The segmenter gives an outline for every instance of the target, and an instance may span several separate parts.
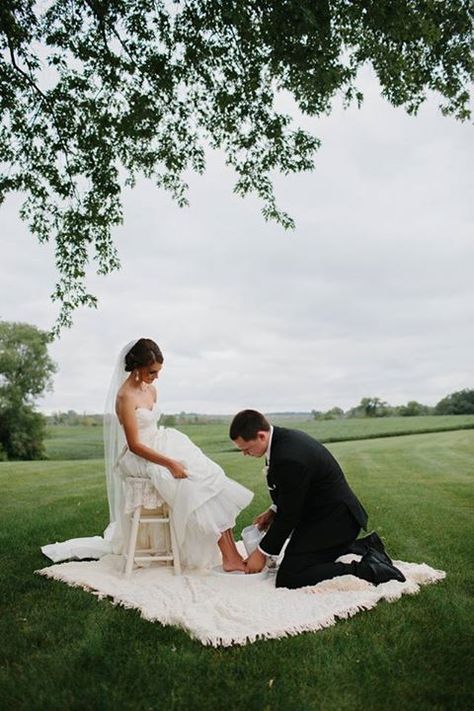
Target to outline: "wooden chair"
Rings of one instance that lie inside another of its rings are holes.
[[[134,564],[142,562],[161,562],[173,565],[175,575],[181,575],[181,570],[178,547],[175,536],[170,508],[160,496],[158,492],[153,486],[149,478],[128,477],[124,480],[125,494],[125,512],[131,517],[128,539],[125,543],[124,566],[124,573],[126,578],[130,577]],[[142,548],[137,548],[139,531],[141,525],[159,525],[162,535],[158,537],[163,541],[163,549],[154,547]]]

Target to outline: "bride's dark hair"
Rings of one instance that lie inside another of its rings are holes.
[[[140,338],[134,345],[125,356],[125,371],[130,372],[137,368],[145,367],[155,362],[162,364],[164,360],[162,353],[158,345],[152,339]]]

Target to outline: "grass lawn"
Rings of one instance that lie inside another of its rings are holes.
[[[275,424],[304,430],[320,441],[324,443],[401,435],[414,433],[456,430],[467,428],[474,428],[474,415],[450,415],[445,416],[396,417],[376,418],[357,418],[321,421],[309,420],[298,422],[280,416],[275,420]],[[47,429],[47,437],[45,442],[47,458],[51,460],[93,459],[103,457],[102,426],[70,425],[50,425]],[[197,442],[211,454],[233,449],[228,437],[228,424],[218,422],[210,424],[194,424],[180,425],[179,429],[184,432]]]
[[[385,603],[323,631],[227,649],[212,649],[190,639],[182,630],[143,621],[135,611],[119,608],[84,591],[33,574],[47,562],[38,549],[42,543],[101,532],[108,517],[101,459],[1,463],[1,546],[0,693],[2,710],[129,710],[208,709],[212,711],[263,711],[435,709],[466,709],[474,707],[469,674],[472,664],[472,647],[467,636],[472,626],[470,594],[472,590],[472,482],[474,455],[474,432],[466,430],[380,439],[341,442],[329,445],[369,512],[371,526],[381,532],[393,557],[429,564],[448,571],[446,580],[392,604]],[[232,453],[208,426],[196,426],[193,437],[234,477],[256,491],[255,501],[239,518],[238,531],[268,504],[260,462]]]

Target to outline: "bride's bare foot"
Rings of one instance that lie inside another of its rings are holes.
[[[229,529],[223,532],[218,542],[222,557],[223,564],[222,567],[225,572],[232,572],[237,571],[246,572],[246,564],[236,546],[233,536],[232,531]]]
[[[240,556],[227,560],[223,561],[223,570],[226,572],[232,572],[237,571],[246,572],[246,564],[244,560]]]

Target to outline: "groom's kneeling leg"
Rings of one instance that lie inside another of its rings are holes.
[[[322,581],[343,575],[352,574],[352,569],[350,565],[342,563],[321,563],[297,572],[288,571],[280,568],[276,577],[276,587],[282,587],[294,589],[310,585],[314,585]]]
[[[286,554],[283,559],[278,571],[276,578],[276,587],[282,587],[294,589],[310,585],[314,585],[324,580],[331,579],[342,575],[353,574],[352,568],[351,564],[340,563],[335,561],[344,551],[332,551],[321,551],[310,553],[300,553]]]

